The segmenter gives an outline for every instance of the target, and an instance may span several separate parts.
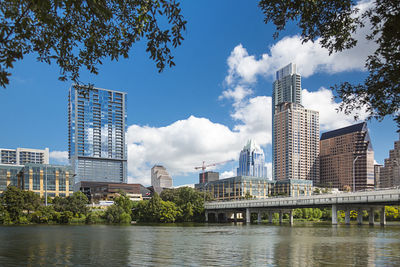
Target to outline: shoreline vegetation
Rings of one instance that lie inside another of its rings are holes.
[[[44,205],[45,200],[32,191],[25,191],[9,185],[0,198],[0,225],[52,224],[115,224],[148,223],[203,223],[205,218],[204,213],[204,201],[212,200],[211,195],[199,192],[192,188],[186,187],[164,190],[159,196],[156,192],[150,200],[132,201],[122,191],[114,200],[114,204],[105,208],[99,208],[91,207],[86,195],[81,192],[76,192],[72,195],[67,197],[56,197],[52,199],[48,197],[48,206]],[[304,208],[302,209],[294,209],[294,220],[298,222],[308,222],[319,223],[331,221],[331,210],[327,208],[323,209],[313,208]],[[385,206],[386,221],[400,221],[399,207]],[[338,222],[344,222],[344,211],[338,211]],[[352,210],[350,214],[351,220],[355,221],[357,217],[357,211]],[[262,217],[262,223],[268,223],[268,218],[266,214]],[[274,214],[273,223],[279,221],[279,214]],[[363,219],[368,220],[368,213],[363,210]],[[254,223],[257,219],[257,215],[253,214],[251,219]],[[284,214],[283,220],[288,222],[288,214]],[[375,213],[375,219],[379,219],[379,212]]]

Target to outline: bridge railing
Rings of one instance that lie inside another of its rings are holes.
[[[295,197],[273,198],[250,200],[238,200],[223,202],[205,202],[205,209],[218,209],[241,208],[252,208],[285,207],[319,206],[337,204],[355,204],[359,203],[363,204],[369,203],[400,202],[400,189],[394,189],[392,190],[369,191],[363,192],[349,193],[333,194],[319,195]]]

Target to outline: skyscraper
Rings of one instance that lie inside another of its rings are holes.
[[[367,124],[365,122],[323,133],[321,136],[320,147],[320,184],[324,186],[332,186],[341,190],[352,189],[355,182],[355,190],[370,189],[374,188],[374,153],[368,131]]]
[[[172,178],[169,174],[164,166],[158,165],[154,165],[151,170],[151,184],[153,187],[154,191],[160,194],[164,187],[165,188],[172,188],[173,182],[172,183]]]
[[[274,180],[297,179],[311,180],[315,183],[319,183],[319,162],[318,158],[319,150],[319,112],[306,109],[300,104],[286,102],[277,105],[275,112],[273,129],[275,130],[274,141]]]
[[[75,182],[85,181],[112,182],[123,183],[127,183],[127,159],[125,133],[126,131],[126,93],[112,90],[83,86],[73,85],[69,91],[69,158],[76,175]]]
[[[384,164],[380,171],[380,188],[385,188],[397,186],[400,186],[400,137],[399,140],[394,142],[394,149],[390,150],[389,153],[389,157],[385,159]]]
[[[249,140],[240,153],[239,162],[239,167],[237,170],[237,176],[245,176],[262,177],[266,178],[267,174],[265,164],[265,158],[263,150],[256,144],[254,140]]]
[[[297,73],[296,64],[291,63],[286,66],[280,69],[276,73],[276,79],[273,84],[272,101],[272,125],[274,125],[274,117],[276,108],[279,104],[287,102],[301,104],[302,97],[301,96],[301,76]],[[275,153],[274,155],[275,148],[274,141],[275,132],[275,128],[273,126],[272,135],[272,161],[274,162]],[[276,167],[272,163],[272,169],[273,177],[275,177],[274,172],[275,172],[274,168]]]

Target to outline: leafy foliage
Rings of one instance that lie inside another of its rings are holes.
[[[336,90],[339,96],[343,101],[338,109],[346,114],[355,113],[355,118],[359,117],[359,111],[364,107],[368,113],[370,118],[381,120],[386,116],[393,116],[400,129],[400,74],[400,27],[400,1],[394,0],[375,0],[372,6],[362,13],[355,6],[358,1],[350,0],[321,0],[317,1],[301,0],[282,1],[278,0],[260,0],[259,5],[265,16],[265,23],[274,22],[277,31],[274,36],[278,38],[278,33],[284,29],[288,21],[294,21],[301,30],[301,37],[303,42],[320,40],[321,46],[327,48],[331,53],[351,48],[357,46],[357,41],[354,37],[354,33],[362,27],[369,25],[372,33],[364,37],[376,43],[378,47],[373,54],[367,58],[366,65],[369,75],[362,84],[352,84],[345,82],[330,88]]]
[[[0,4],[0,85],[4,87],[9,83],[10,70],[16,60],[22,60],[26,54],[36,53],[38,61],[50,64],[55,62],[60,68],[60,80],[66,80],[69,76],[74,82],[79,83],[79,72],[83,66],[92,73],[98,74],[98,66],[105,59],[117,60],[121,57],[128,58],[129,52],[134,43],[145,40],[147,44],[147,51],[160,72],[167,65],[171,66],[175,65],[171,53],[171,46],[176,47],[181,44],[183,38],[182,33],[185,29],[186,23],[183,18],[179,4],[174,0],[150,0],[146,1],[136,0],[89,0],[85,1],[63,0],[2,0]]]

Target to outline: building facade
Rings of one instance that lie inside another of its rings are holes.
[[[265,160],[264,151],[256,144],[254,140],[249,140],[240,153],[239,160],[239,166],[237,169],[237,176],[247,176],[267,178],[267,171],[265,165]]]
[[[278,105],[275,110],[274,123],[274,150],[273,152],[274,180],[288,180],[286,179],[310,180],[317,184],[319,183],[319,112],[306,109],[301,104],[286,102]]]
[[[219,180],[219,172],[209,171],[207,171],[203,173],[199,173],[199,183],[207,183],[212,181],[216,181]]]
[[[374,185],[375,189],[380,188],[380,186],[381,168],[384,166],[380,164],[374,164]]]
[[[381,168],[380,177],[380,188],[384,188],[395,187],[400,186],[400,140],[394,143],[394,149],[390,150],[389,153],[389,158],[385,159],[384,164],[385,165]]]
[[[302,104],[301,77],[297,72],[296,64],[291,63],[286,66],[280,69],[276,73],[276,79],[273,84],[272,95],[272,154],[272,162],[274,163],[276,154],[275,143],[275,138],[276,133],[275,124],[275,115],[276,111],[282,103],[291,103]],[[275,165],[276,164],[272,164],[272,178],[277,180],[277,176],[275,174]]]
[[[125,133],[126,133],[126,93],[112,90],[83,86],[73,85],[69,91],[69,157],[72,167],[77,175],[76,182],[83,181],[110,182],[123,183],[127,183],[127,157]]]
[[[218,201],[239,200],[248,197],[255,199],[262,199],[274,196],[282,195],[291,196],[302,196],[311,195],[313,191],[312,181],[306,180],[299,180],[293,179],[278,181],[271,181],[261,177],[237,176],[210,182],[206,184],[196,184],[195,188],[200,191],[205,191],[210,193],[214,199]]]
[[[154,191],[160,194],[163,189],[166,188],[172,188],[173,184],[172,178],[169,174],[164,166],[158,165],[156,165],[152,167],[151,172],[151,186],[153,187]]]
[[[49,148],[42,149],[44,150],[39,149],[21,148],[12,149],[8,149],[0,148],[0,164],[4,164],[23,165],[28,163],[43,164],[49,164]]]
[[[374,154],[366,122],[356,124],[321,134],[320,149],[320,185],[338,188],[341,190],[361,190],[374,188]],[[355,188],[353,185],[355,182]]]
[[[15,186],[23,190],[27,190],[32,191],[40,195],[41,197],[45,195],[46,191],[48,196],[53,197],[58,196],[63,197],[68,196],[73,193],[74,178],[73,171],[69,166],[65,166],[28,163],[24,165],[16,165],[0,164],[0,194],[10,185]]]

